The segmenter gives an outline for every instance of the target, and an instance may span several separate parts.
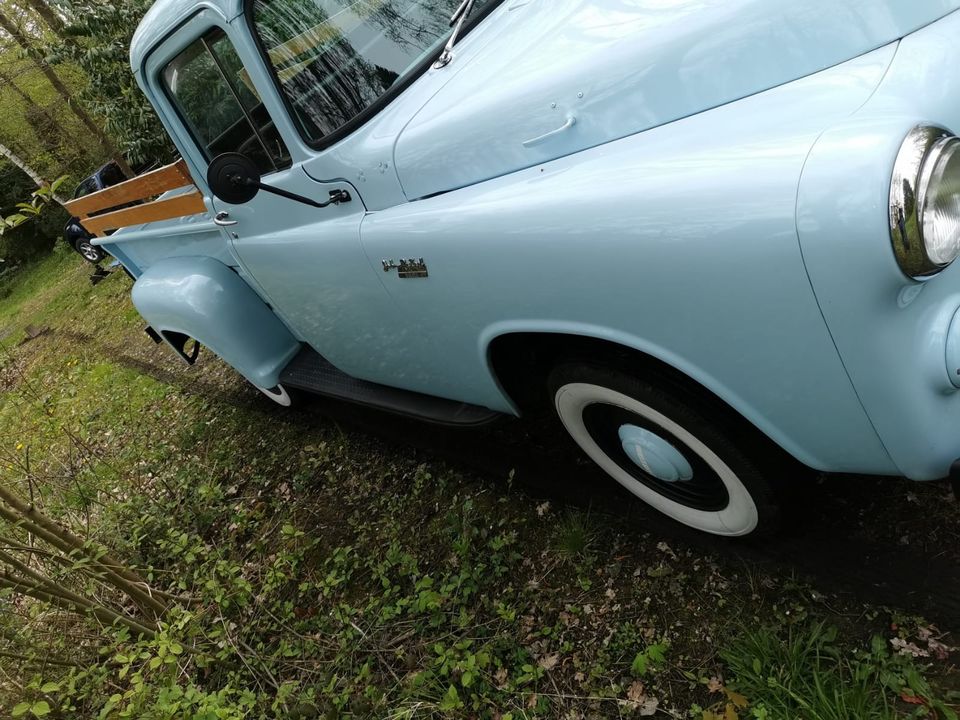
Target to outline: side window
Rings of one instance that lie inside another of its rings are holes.
[[[110,187],[124,182],[126,178],[116,163],[109,163],[100,170],[99,174],[101,182],[104,187]]]
[[[91,177],[83,181],[76,189],[74,193],[74,199],[78,199],[85,196],[96,192],[98,188],[95,178]]]
[[[225,152],[240,152],[254,160],[264,175],[291,166],[290,155],[225,32],[215,30],[189,46],[166,66],[163,73],[166,88],[197,143],[202,147],[208,161]]]
[[[450,17],[462,0],[270,0],[250,0],[254,30],[282,92],[306,140],[315,145],[361,115],[405,79],[445,42],[450,33]],[[473,14],[496,0],[475,0]]]

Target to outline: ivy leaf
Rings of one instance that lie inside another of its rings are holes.
[[[645,652],[638,652],[636,655],[631,665],[631,672],[636,677],[641,677],[645,675],[648,669],[648,659]]]
[[[30,709],[31,712],[35,717],[40,718],[47,716],[51,710],[49,704],[45,701],[40,701],[32,705]]]
[[[448,711],[457,709],[463,706],[460,699],[459,694],[455,686],[450,685],[447,692],[442,699],[439,706],[441,710]]]
[[[61,688],[60,684],[55,682],[48,682],[41,687],[41,692],[48,693],[59,692]]]
[[[652,664],[660,664],[664,662],[667,648],[667,645],[662,643],[657,643],[647,647],[646,653]]]
[[[31,709],[31,704],[28,702],[21,702],[13,708],[12,712],[12,716],[16,718],[25,715],[27,711]]]

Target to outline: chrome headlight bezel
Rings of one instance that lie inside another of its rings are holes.
[[[938,262],[931,258],[924,237],[924,210],[932,176],[944,151],[951,143],[960,142],[958,138],[942,127],[925,125],[913,128],[903,142],[895,162],[890,191],[890,233],[894,252],[899,265],[905,274],[916,279],[928,277],[941,271],[952,262]]]

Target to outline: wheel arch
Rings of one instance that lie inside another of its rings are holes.
[[[694,389],[700,402],[730,421],[739,423],[745,432],[752,433],[785,459],[789,458],[808,467],[817,467],[817,460],[779,429],[775,424],[702,369],[657,346],[613,336],[592,328],[573,327],[538,330],[514,328],[491,334],[485,345],[488,367],[500,389],[521,414],[539,409],[549,402],[545,386],[545,379],[553,366],[561,362],[575,359],[592,361],[624,371],[638,373],[645,377],[655,375],[657,379],[688,391]]]
[[[278,384],[280,372],[300,349],[300,343],[276,315],[241,277],[226,265],[208,257],[177,257],[156,262],[137,279],[132,292],[133,303],[150,326],[180,355],[177,345],[188,337],[204,345],[232,366],[258,388],[272,388]]]

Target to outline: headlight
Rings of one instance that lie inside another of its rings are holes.
[[[901,147],[895,164],[890,193],[890,215],[891,237],[897,259],[903,271],[911,277],[922,277],[937,273],[960,256],[960,139],[941,128],[921,125],[910,132]]]

